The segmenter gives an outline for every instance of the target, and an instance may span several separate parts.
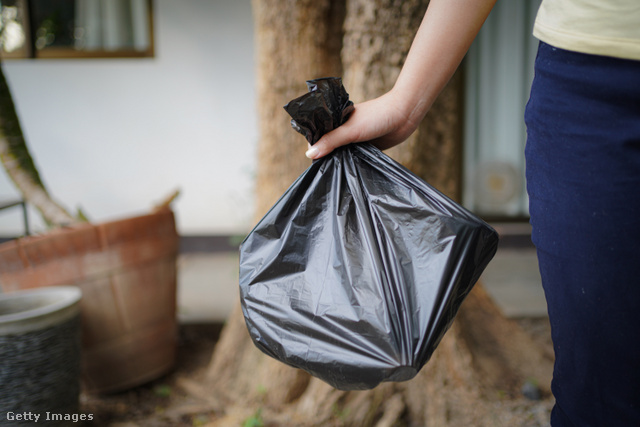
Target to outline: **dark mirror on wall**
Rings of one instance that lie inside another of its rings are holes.
[[[153,37],[152,4],[151,0],[0,0],[1,14],[1,55],[3,59],[20,58],[144,57],[153,56]]]

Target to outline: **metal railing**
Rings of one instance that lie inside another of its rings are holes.
[[[24,235],[26,236],[30,234],[28,217],[26,203],[24,200],[19,199],[17,200],[0,200],[0,211],[17,206],[21,206],[22,208],[24,227],[25,231]]]

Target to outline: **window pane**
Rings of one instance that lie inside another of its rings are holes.
[[[73,46],[75,23],[75,11],[74,2],[67,0],[33,0],[30,5],[30,12],[32,17],[34,42],[35,49],[38,51],[50,47],[66,47]]]
[[[467,55],[466,66],[464,159],[464,180],[463,203],[466,207],[490,220],[496,220],[528,217],[528,198],[525,185],[525,173],[524,150],[526,135],[523,116],[531,82],[537,43],[532,34],[533,23],[540,0],[498,2],[477,37]]]

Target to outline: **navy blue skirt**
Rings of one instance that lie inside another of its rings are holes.
[[[548,308],[556,359],[552,387],[556,402],[551,419],[552,426],[640,426],[640,62],[566,51],[541,43],[535,65],[535,76],[525,114],[527,128],[526,169],[533,240],[536,246]]]

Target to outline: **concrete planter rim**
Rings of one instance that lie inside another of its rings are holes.
[[[37,288],[6,293],[0,293],[0,335],[17,335],[39,330],[59,324],[80,313],[79,303],[83,294],[79,288],[72,286],[52,286],[50,287]]]

